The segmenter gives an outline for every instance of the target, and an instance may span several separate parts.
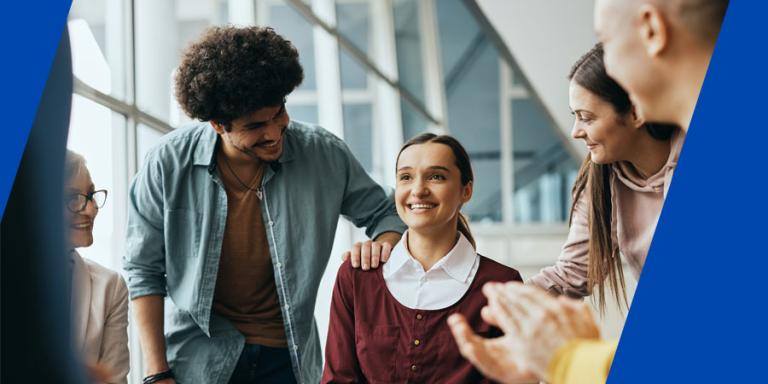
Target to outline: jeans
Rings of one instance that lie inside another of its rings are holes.
[[[236,384],[265,383],[285,384],[296,383],[292,367],[289,353],[287,348],[275,348],[254,344],[246,344],[236,366],[229,383]]]

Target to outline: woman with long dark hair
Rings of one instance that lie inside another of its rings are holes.
[[[451,383],[487,382],[471,364],[462,357],[445,321],[453,313],[462,313],[476,332],[490,336],[498,336],[501,332],[483,321],[480,314],[486,300],[480,289],[487,282],[521,281],[518,272],[478,254],[467,221],[460,212],[461,207],[471,199],[473,187],[473,174],[468,154],[455,138],[426,133],[413,138],[403,146],[397,158],[395,201],[398,214],[408,228],[382,268],[370,271],[352,268],[348,260],[340,268],[333,293],[323,383],[380,382],[428,382]]]
[[[569,74],[570,84],[569,95],[571,109],[575,119],[572,136],[586,143],[589,153],[581,167],[573,189],[573,203],[570,219],[570,232],[559,259],[555,265],[544,269],[529,281],[554,293],[575,297],[596,294],[600,310],[604,311],[606,300],[606,286],[614,293],[619,304],[627,302],[622,265],[622,255],[637,278],[642,270],[685,134],[675,126],[647,123],[633,105],[628,94],[606,74],[602,47],[599,43],[577,61]]]

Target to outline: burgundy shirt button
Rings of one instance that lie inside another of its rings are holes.
[[[413,342],[414,345],[417,346],[421,344],[421,341],[419,339],[415,339]]]
[[[422,320],[423,318],[422,313],[421,315],[420,313],[416,315],[416,317],[418,320]]]
[[[415,365],[411,365],[411,371],[415,371],[417,370],[417,366]]]

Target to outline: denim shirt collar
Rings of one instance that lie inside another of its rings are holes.
[[[194,165],[207,167],[209,173],[213,173],[216,166],[216,150],[221,140],[220,136],[216,132],[209,124],[210,129],[205,129],[202,133],[194,152]],[[294,122],[290,122],[283,136],[283,153],[276,163],[282,163],[294,160],[295,144],[291,138],[293,134],[292,126]]]

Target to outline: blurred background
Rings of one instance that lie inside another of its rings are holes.
[[[518,269],[525,279],[556,260],[566,237],[571,188],[580,162],[586,152],[582,144],[569,138],[572,121],[568,106],[568,71],[575,60],[596,42],[592,29],[593,0],[514,1],[501,0],[74,0],[69,18],[75,85],[68,147],[84,155],[97,188],[108,188],[111,198],[96,220],[94,246],[80,250],[81,254],[117,271],[121,270],[127,210],[126,196],[129,183],[144,159],[144,154],[165,134],[189,121],[173,99],[173,74],[184,48],[209,26],[226,24],[270,26],[297,46],[305,73],[305,81],[286,101],[291,119],[318,124],[344,139],[371,176],[382,184],[393,186],[395,157],[404,140],[426,131],[452,134],[464,144],[471,156],[476,178],[474,196],[463,212],[470,217],[480,253]],[[364,234],[341,219],[332,256],[317,297],[316,316],[323,344],[327,327],[331,289],[342,253]],[[626,313],[612,305],[602,320],[605,337],[618,337]],[[140,382],[142,370],[138,340],[131,331],[131,382]],[[630,299],[636,284],[626,273]]]

